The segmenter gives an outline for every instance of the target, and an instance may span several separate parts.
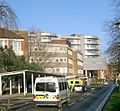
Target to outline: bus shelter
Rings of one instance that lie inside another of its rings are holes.
[[[17,86],[17,93],[20,94],[21,92],[21,88],[23,91],[24,95],[26,95],[26,93],[27,95],[29,84],[31,88],[31,92],[33,95],[33,90],[35,78],[39,76],[43,77],[46,76],[55,76],[62,77],[62,75],[53,74],[37,71],[27,70],[23,70],[21,71],[17,71],[2,73],[0,73],[0,97],[3,93],[3,79],[6,78],[4,77],[9,78],[8,81],[9,86],[8,91],[9,89],[9,94],[11,95],[13,94],[13,90],[12,89]]]

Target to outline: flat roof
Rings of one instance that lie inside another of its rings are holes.
[[[25,73],[31,73],[44,75],[48,76],[52,76],[61,77],[65,77],[62,75],[60,75],[49,73],[39,71],[27,70],[20,70],[22,71],[18,71],[6,72],[0,73],[1,76],[6,76],[13,75],[17,75]]]

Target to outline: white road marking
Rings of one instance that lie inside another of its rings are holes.
[[[72,102],[72,103],[67,106],[70,106],[76,103],[77,102]]]

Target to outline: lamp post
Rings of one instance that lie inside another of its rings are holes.
[[[120,21],[119,21],[114,24],[120,29]]]
[[[118,72],[117,76],[119,76],[120,72],[120,44],[118,44],[118,53],[119,53],[118,57],[118,61],[117,61],[118,63],[117,66],[118,64],[117,69],[117,74]],[[114,24],[120,29],[120,21],[118,21]],[[118,42],[119,42],[119,41],[118,40]]]

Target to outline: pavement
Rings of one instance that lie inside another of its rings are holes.
[[[23,99],[32,99],[32,94],[30,94],[24,95],[23,93],[19,94],[15,93],[17,94],[8,95],[4,95],[0,96],[0,100],[4,100],[17,98],[20,99],[20,98]]]
[[[0,102],[2,100],[15,99],[28,99],[32,100],[32,98],[33,98],[31,93],[27,93],[27,95],[24,95],[24,93],[19,94],[17,93],[10,95],[9,94],[0,96]],[[82,93],[80,93],[70,92],[72,93],[70,95],[72,96],[77,95]],[[86,94],[86,93],[85,92],[85,94]]]

